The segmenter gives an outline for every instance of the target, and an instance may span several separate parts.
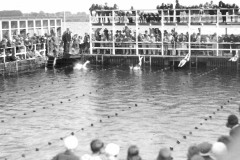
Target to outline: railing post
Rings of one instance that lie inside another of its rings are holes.
[[[47,44],[43,43],[43,49],[45,58],[46,56],[46,45]]]
[[[90,50],[90,54],[93,54],[92,41],[92,24],[91,17],[92,19],[91,14],[89,14],[89,18],[90,16],[89,21],[89,25],[90,29],[89,36]]]
[[[139,36],[138,29],[138,22],[137,9],[136,12],[136,16],[135,14],[136,21],[135,19],[136,27],[136,38],[135,36],[136,42],[136,55],[139,55],[138,44],[138,34]]]
[[[189,17],[188,30],[188,53],[191,54],[191,34],[190,31],[191,33],[190,26],[190,9],[189,11]]]
[[[26,46],[24,46],[24,51],[25,59],[27,59],[26,56],[26,51],[27,53],[26,48]]]
[[[4,57],[3,56],[4,63],[5,65],[6,61],[6,54],[5,49],[3,49],[3,53]]]
[[[220,55],[219,54],[219,46],[218,35],[219,21],[219,14],[220,10],[218,9],[217,8],[217,13],[216,18],[217,16],[217,22],[216,26],[217,30],[216,37],[217,35],[217,41],[216,44],[217,42],[216,53],[217,55],[216,56]]]
[[[174,8],[174,17],[173,21],[176,22],[176,10]]]
[[[162,48],[161,46],[162,54],[160,55],[164,55],[163,51],[165,50],[163,50],[164,44],[163,39],[164,33],[163,35],[164,29],[164,21],[163,17],[164,19],[163,13],[164,15],[162,8],[161,10],[161,15],[162,19],[161,24],[161,38],[162,46],[161,44]]]
[[[188,12],[189,11],[188,15],[189,15],[188,19],[188,23],[190,27],[191,21],[191,10],[189,8]]]
[[[115,55],[115,42],[114,38],[115,30],[115,13],[113,9],[112,12],[112,37],[111,35],[112,39],[112,44],[113,48],[112,46],[113,49],[112,54]]]
[[[15,56],[15,58],[17,54],[16,49],[16,45],[15,47],[14,45],[13,50]]]

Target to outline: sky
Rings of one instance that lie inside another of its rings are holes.
[[[157,5],[161,4],[162,3],[171,3],[175,4],[175,0],[159,1],[161,0],[145,0],[147,1],[141,0],[1,0],[0,10],[20,10],[24,13],[37,12],[42,11],[50,13],[52,13],[64,11],[70,11],[73,13],[81,12],[85,12],[88,13],[90,7],[93,3],[96,4],[103,4],[107,2],[109,6],[113,6],[114,3],[118,4],[119,8],[122,9],[128,9],[132,6],[136,9],[155,9]],[[179,0],[180,5],[197,5],[201,3],[210,2],[210,0]],[[222,0],[223,2],[232,4],[235,3],[240,6],[240,1],[238,0]],[[218,4],[219,0],[213,0],[214,4]]]

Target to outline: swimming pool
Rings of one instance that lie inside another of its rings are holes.
[[[128,147],[133,144],[137,145],[140,149],[140,154],[143,159],[155,159],[161,147],[173,147],[173,158],[181,160],[186,159],[187,149],[192,144],[205,141],[214,142],[221,135],[227,135],[229,130],[225,126],[227,116],[231,113],[238,114],[239,95],[240,87],[238,72],[234,70],[219,68],[184,69],[144,67],[142,70],[132,71],[126,66],[111,66],[105,67],[92,65],[88,70],[74,70],[70,67],[59,69],[41,69],[32,72],[20,73],[16,75],[0,77],[0,100],[1,124],[0,157],[11,159],[37,159],[41,160],[50,159],[56,154],[64,150],[60,137],[70,135],[73,131],[79,140],[79,146],[75,153],[80,156],[91,151],[89,145],[92,139],[98,138],[106,143],[113,142],[119,144],[121,148],[120,159],[125,159]]]

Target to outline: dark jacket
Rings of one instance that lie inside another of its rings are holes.
[[[80,160],[80,158],[70,151],[66,150],[68,151],[66,151],[63,153],[61,153],[55,156],[52,160]]]
[[[224,4],[221,0],[219,3],[219,6],[217,7],[222,8],[226,8],[225,2]],[[226,9],[225,10],[221,10],[219,11],[223,14],[221,15],[226,15],[227,10]]]
[[[63,42],[66,43],[71,41],[71,33],[65,33],[62,38]]]
[[[231,128],[230,135],[233,139],[234,138],[239,138],[240,136],[240,125],[237,125],[237,126],[232,129]]]

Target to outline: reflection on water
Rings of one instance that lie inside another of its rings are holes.
[[[5,121],[1,124],[0,157],[8,157],[12,159],[19,159],[23,153],[27,156],[23,159],[32,159],[38,156],[40,160],[50,159],[56,154],[64,149],[60,138],[75,132],[80,142],[76,154],[80,156],[90,152],[89,144],[92,139],[98,138],[107,143],[111,142],[118,143],[121,147],[120,159],[125,159],[128,146],[132,144],[139,146],[141,155],[143,159],[155,159],[161,147],[174,147],[173,156],[180,160],[186,159],[187,148],[192,144],[206,141],[213,142],[222,134],[228,134],[228,130],[225,126],[226,118],[230,113],[237,113],[238,104],[240,104],[238,92],[240,85],[237,71],[219,68],[205,75],[201,76],[200,75],[215,68],[209,68],[189,70],[175,70],[171,68],[167,70],[161,71],[161,68],[154,68],[146,67],[141,70],[129,70],[129,66],[112,66],[105,70],[100,66],[92,66],[86,70],[74,70],[70,68],[54,70],[49,69],[23,73],[13,76],[0,77],[0,94],[0,119]],[[236,97],[214,116],[212,120],[207,121],[203,121],[204,117],[207,117],[217,110],[228,99],[235,96]],[[188,136],[185,141],[182,136]],[[181,142],[179,145],[175,142],[178,140]],[[204,124],[199,127],[200,122]],[[198,126],[198,130],[193,129]],[[34,150],[40,148],[38,152]],[[189,135],[190,130],[193,134]],[[102,123],[98,122],[102,119]],[[93,128],[90,124],[94,124]],[[51,145],[47,144],[51,141]]]

